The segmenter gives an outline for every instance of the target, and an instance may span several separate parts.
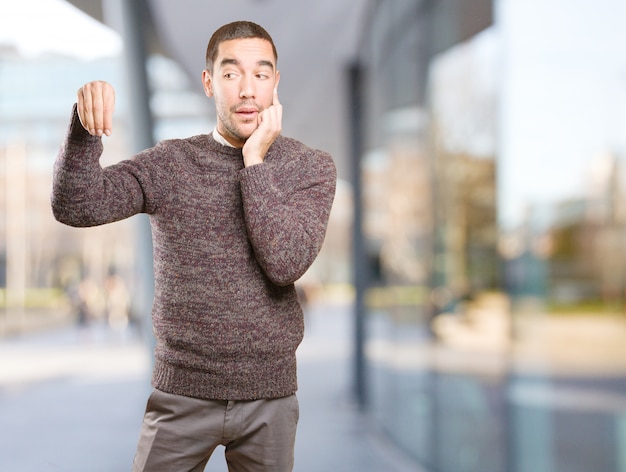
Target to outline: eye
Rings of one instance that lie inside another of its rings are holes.
[[[225,79],[232,79],[236,77],[236,74],[232,72],[227,72],[229,73],[225,73],[224,76]]]

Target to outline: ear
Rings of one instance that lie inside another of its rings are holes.
[[[277,88],[280,81],[280,72],[281,71],[277,70],[275,76],[275,88]]]
[[[213,90],[211,73],[206,69],[204,69],[202,73],[202,80],[203,86],[206,96],[210,98],[211,97],[213,96]]]

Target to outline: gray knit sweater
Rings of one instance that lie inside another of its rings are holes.
[[[288,396],[297,390],[295,351],[303,337],[303,317],[293,284],[310,266],[321,248],[335,191],[336,169],[329,154],[308,148],[295,140],[279,136],[269,150],[263,164],[244,168],[241,150],[220,145],[210,134],[162,142],[118,164],[103,168],[98,164],[103,148],[101,139],[89,135],[83,128],[74,107],[69,130],[54,167],[52,210],[58,221],[72,226],[85,227],[109,223],[143,212],[150,216],[153,237],[155,293],[152,312],[153,328],[156,340],[153,386],[167,392],[206,399],[245,400]]]

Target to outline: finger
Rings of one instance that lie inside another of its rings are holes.
[[[272,104],[276,106],[276,105],[280,105],[280,103],[278,97],[278,92],[276,87],[274,90],[273,98],[273,102]]]
[[[282,114],[280,105],[274,105],[269,107],[259,114],[259,119],[258,123],[260,128],[262,126],[265,131],[271,134],[275,134],[277,131],[280,132],[281,122],[281,118]]]
[[[115,102],[115,93],[112,87],[107,85],[104,89],[103,94],[103,131],[106,136],[110,136],[112,132],[112,128],[113,114]]]
[[[274,93],[273,103],[273,107],[275,115],[275,126],[279,134],[282,129],[282,114],[283,108],[281,104],[278,99],[278,95],[277,88],[275,88]]]
[[[104,91],[101,85],[97,84],[92,95],[93,119],[93,123],[95,135],[102,136],[104,127],[104,104],[103,95]]]
[[[95,134],[93,122],[91,89],[86,85],[79,89],[78,94],[78,100],[77,109],[79,116],[81,122],[84,128],[91,134]]]

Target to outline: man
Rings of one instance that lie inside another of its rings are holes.
[[[321,248],[335,191],[336,169],[330,156],[281,135],[282,109],[276,92],[280,77],[274,43],[266,30],[251,22],[235,22],[219,28],[209,41],[202,79],[206,96],[214,98],[218,123],[212,134],[165,141],[113,166],[101,168],[102,138],[111,134],[115,90],[104,82],[90,82],[80,89],[68,133],[55,164],[52,199],[54,216],[65,224],[82,227],[104,224],[144,212],[150,216],[154,246],[155,294],[152,315],[156,343],[152,393],[147,405],[134,464],[133,471],[202,471],[216,446],[224,445],[229,471],[291,471],[298,413],[295,351],[303,336],[303,315],[293,283],[308,269]]]

